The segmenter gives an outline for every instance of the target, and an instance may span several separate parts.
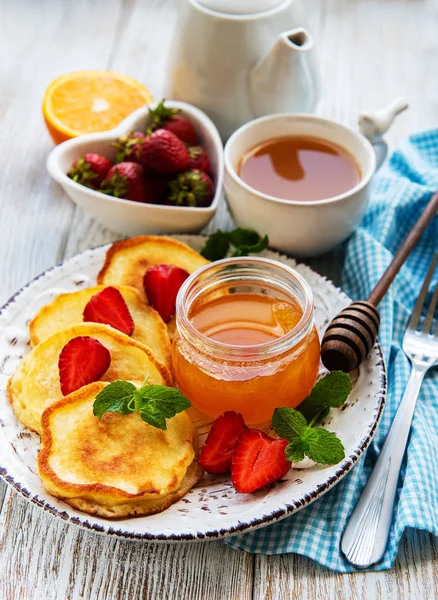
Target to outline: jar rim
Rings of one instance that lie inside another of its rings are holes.
[[[211,351],[216,355],[224,354],[237,360],[254,360],[254,358],[266,358],[283,353],[295,346],[312,330],[314,323],[314,304],[312,290],[304,277],[291,267],[281,262],[266,258],[249,256],[250,257],[235,257],[219,260],[200,268],[188,277],[179,290],[176,301],[176,325],[178,333],[194,345],[200,344],[205,348]],[[303,301],[297,298],[303,311],[300,320],[290,331],[276,339],[261,344],[247,345],[234,345],[215,340],[202,333],[193,325],[188,316],[192,303],[187,306],[187,298],[193,286],[210,271],[214,272],[233,265],[248,266],[255,265],[259,267],[265,266],[270,269],[276,269],[291,280],[290,292],[292,295],[292,284],[299,288]]]

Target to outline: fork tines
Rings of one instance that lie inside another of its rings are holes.
[[[430,285],[438,260],[438,252],[436,252],[432,260],[426,276],[419,296],[417,300],[409,323],[408,328],[415,331],[418,329],[422,313],[425,306],[426,300],[429,290]],[[432,334],[432,328],[434,317],[434,315],[438,300],[438,284],[436,284],[434,292],[429,307],[422,329],[422,333],[428,333]],[[434,333],[438,336],[438,322]]]

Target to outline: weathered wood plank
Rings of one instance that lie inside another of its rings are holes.
[[[392,571],[372,573],[338,574],[322,567],[306,558],[295,555],[288,555],[268,557],[256,555],[255,564],[255,575],[254,600],[272,600],[280,598],[305,598],[323,600],[331,600],[335,598],[341,600],[351,599],[358,600],[398,600],[402,599],[415,600],[434,599],[438,597],[436,570],[437,545],[426,532],[408,531],[402,540],[399,555]]]
[[[406,136],[419,130],[434,127],[438,108],[438,81],[430,75],[438,57],[438,41],[435,31],[438,20],[438,4],[433,0],[421,0],[414,2],[407,0],[333,0],[329,5],[323,0],[312,0],[307,4],[306,17],[316,40],[321,77],[321,101],[318,107],[318,114],[339,120],[351,126],[356,126],[360,110],[375,110],[389,103],[397,96],[403,96],[410,104],[410,108],[397,118],[387,137],[392,148],[401,142]]]
[[[45,88],[53,78],[69,70],[107,66],[119,20],[121,0],[109,2],[96,1],[91,9],[88,0],[59,2],[22,0],[15,3],[2,2],[0,25],[0,87],[2,91],[0,98],[2,175],[0,186],[0,278],[1,282],[0,301],[6,301],[9,296],[30,279],[62,258],[74,210],[73,205],[64,195],[59,186],[52,182],[45,168],[46,158],[53,145],[47,133],[41,113],[41,105]],[[107,32],[103,36],[95,32]]]
[[[42,515],[40,510],[12,492],[6,503],[0,522],[0,550],[3,549],[0,565],[0,599],[5,600],[19,599],[28,600],[83,599],[140,600],[172,599],[185,600],[223,599],[250,600],[252,595],[253,556],[245,553],[236,553],[219,542],[180,544],[153,544],[124,541],[100,536],[63,523],[48,515]]]

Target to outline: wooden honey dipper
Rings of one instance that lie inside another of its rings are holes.
[[[322,341],[321,356],[323,364],[330,370],[341,370],[345,372],[349,372],[360,365],[374,345],[378,333],[380,322],[380,316],[377,307],[400,269],[438,209],[438,191],[433,196],[394,257],[392,261],[366,301],[360,301],[354,302],[335,317],[327,328]]]

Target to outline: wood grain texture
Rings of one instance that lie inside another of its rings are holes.
[[[60,73],[79,68],[112,68],[128,73],[146,84],[157,99],[161,97],[169,41],[178,19],[177,9],[182,0],[21,0],[13,3],[0,0],[0,68],[3,176],[0,180],[0,300],[5,300],[23,283],[64,257],[118,238],[76,208],[46,174],[44,162],[51,146],[40,112],[40,102],[47,83]],[[307,559],[294,555],[267,557],[235,552],[218,542],[181,545],[143,544],[105,538],[59,522],[10,491],[0,518],[0,600],[130,599],[288,599],[381,599],[414,600],[438,598],[437,540],[424,533],[411,532],[403,538],[399,559],[393,571],[343,576],[324,569]],[[317,113],[354,125],[361,109],[373,110],[403,94],[412,107],[399,117],[387,138],[393,147],[411,132],[434,125],[438,111],[438,80],[431,75],[438,59],[438,3],[434,0],[309,0],[301,5],[304,18],[318,42],[322,96]],[[231,227],[230,214],[223,205],[208,229]],[[318,260],[318,268],[336,279],[340,268],[329,255],[325,261]],[[23,143],[23,131],[30,134]]]
[[[254,599],[274,600],[280,598],[309,598],[321,600],[398,600],[402,599],[413,600],[433,600],[438,597],[436,570],[436,544],[430,535],[424,532],[408,531],[401,542],[399,555],[393,569],[387,572],[343,574],[335,573],[305,558],[294,555],[286,555],[279,557],[256,556],[255,571]]]
[[[252,599],[253,557],[245,553],[236,553],[219,542],[180,544],[155,544],[132,542],[105,538],[97,534],[84,531],[74,526],[68,526],[48,515],[41,516],[41,512],[21,498],[13,497],[7,503],[2,517],[0,541],[0,548],[8,547],[8,552],[3,552],[0,573],[0,599],[46,600],[83,599],[137,599],[145,600],[168,599],[189,600],[211,598],[248,600]]]
[[[62,259],[75,207],[64,195],[62,191],[48,176],[44,162],[53,145],[47,133],[41,113],[41,104],[45,88],[52,79],[66,71],[89,67],[106,66],[109,60],[120,17],[121,2],[93,2],[94,11],[88,10],[89,4],[87,0],[52,2],[48,0],[22,0],[16,3],[1,2],[0,36],[1,48],[0,86],[2,93],[0,98],[2,165],[0,216],[0,267],[1,281],[0,300],[4,301],[16,290],[37,274]],[[76,41],[80,38],[87,40],[88,50]],[[107,31],[107,35],[95,35],[96,31]]]

